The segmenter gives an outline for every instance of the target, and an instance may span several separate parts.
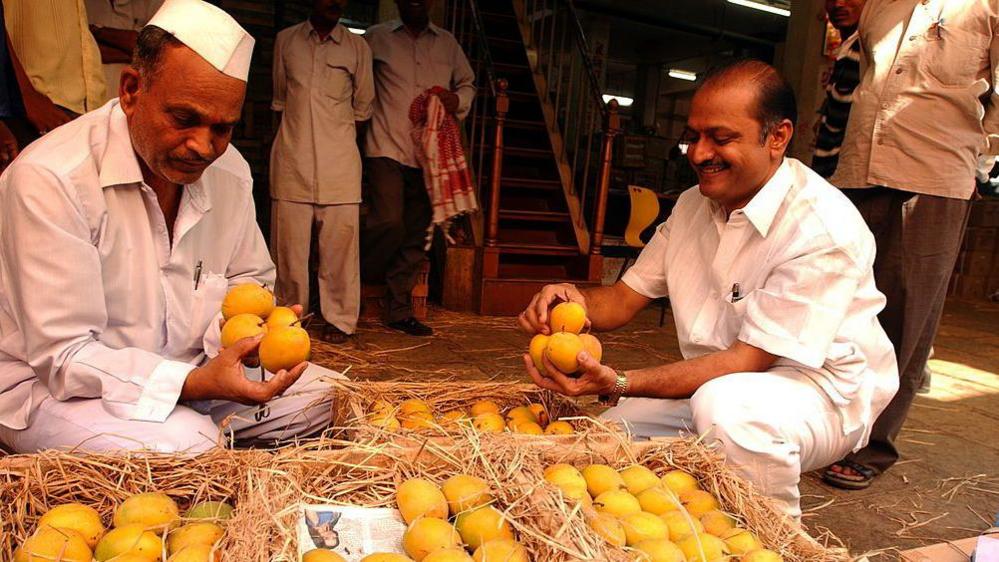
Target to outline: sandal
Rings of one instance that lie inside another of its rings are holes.
[[[853,470],[856,474],[846,474],[829,469],[825,470],[822,476],[823,481],[835,487],[850,490],[859,490],[868,488],[878,473],[875,469],[870,468],[855,462],[844,459],[832,465]]]
[[[348,341],[351,336],[333,325],[326,325],[322,330],[319,337],[322,341],[333,344],[342,344]]]

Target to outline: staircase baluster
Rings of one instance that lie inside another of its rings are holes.
[[[495,133],[493,147],[492,171],[490,185],[490,196],[488,230],[486,245],[492,247],[497,246],[498,240],[499,218],[503,156],[503,132],[507,113],[509,109],[509,99],[507,94],[508,82],[504,79],[499,79],[496,84],[496,114]]]
[[[604,232],[604,224],[606,216],[606,209],[609,190],[612,164],[614,139],[620,132],[620,121],[618,111],[618,103],[615,99],[608,104],[607,122],[604,133],[600,176],[598,197],[593,229],[593,237],[590,250],[591,255],[600,255]]]

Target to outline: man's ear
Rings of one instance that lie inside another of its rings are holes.
[[[794,125],[789,119],[785,119],[771,130],[768,145],[772,152],[782,155],[785,153],[793,136],[794,130]]]
[[[126,66],[122,71],[120,81],[119,98],[122,109],[126,115],[130,116],[135,109],[138,99],[141,94],[142,80],[138,71],[130,66]]]

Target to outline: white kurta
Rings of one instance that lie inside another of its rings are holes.
[[[217,352],[219,309],[228,287],[244,282],[274,283],[274,267],[255,219],[250,168],[232,146],[193,184],[185,186],[171,244],[154,191],[144,184],[123,113],[115,99],[101,108],[55,130],[27,148],[0,178],[0,425],[23,430],[43,399],[101,398],[104,409],[121,419],[163,422],[174,410],[187,374],[207,356]],[[203,273],[196,289],[193,272],[200,262]]]
[[[876,318],[886,302],[874,283],[875,240],[858,212],[842,193],[797,160],[787,159],[747,206],[726,216],[717,204],[703,196],[696,186],[681,195],[668,221],[662,225],[622,281],[647,298],[670,296],[681,352],[686,360],[727,349],[739,340],[778,356],[776,364],[765,373],[735,373],[706,382],[689,400],[627,399],[604,415],[627,423],[638,435],[665,435],[685,429],[720,441],[729,462],[763,491],[778,500],[792,518],[800,515],[797,484],[802,472],[832,463],[867,443],[873,423],[898,389],[898,373],[893,347]]]

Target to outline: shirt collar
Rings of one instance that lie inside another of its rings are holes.
[[[343,25],[338,22],[330,33],[327,38],[332,40],[335,44],[341,44],[343,40],[346,31]],[[307,35],[311,35],[315,33],[318,39],[318,33],[309,19],[305,20]]]
[[[126,117],[119,104],[115,102],[109,117],[109,128],[107,145],[100,161],[99,181],[102,188],[139,183],[143,182],[142,171],[131,141]]]
[[[745,215],[763,237],[767,236],[778,211],[783,203],[791,187],[793,176],[788,159],[786,157],[770,180],[763,186],[742,210]]]
[[[389,25],[393,32],[398,31],[404,27],[404,23],[398,19],[392,21]],[[434,23],[430,22],[426,30],[436,35],[440,34],[442,30],[437,26]]]

